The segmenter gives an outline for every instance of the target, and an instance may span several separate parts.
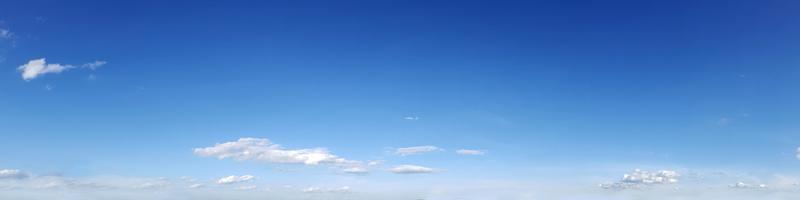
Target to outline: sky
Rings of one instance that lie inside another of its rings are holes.
[[[0,4],[0,199],[424,199],[429,200],[540,199],[591,200],[614,199],[800,199],[800,49],[800,2],[781,0],[751,1],[619,1],[304,1],[34,1],[10,0]]]

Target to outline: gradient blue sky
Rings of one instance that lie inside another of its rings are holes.
[[[208,181],[230,175],[253,174],[261,185],[295,185],[299,186],[408,184],[419,186],[484,181],[519,183],[565,182],[593,186],[600,180],[613,181],[633,169],[720,170],[767,176],[777,173],[798,174],[800,163],[795,155],[800,137],[800,2],[776,1],[168,1],[5,1],[0,4],[0,28],[12,34],[0,40],[0,169],[18,169],[36,176],[52,174],[71,177],[121,176],[128,177],[194,177]],[[192,150],[246,137],[266,138],[289,149],[326,148],[339,157],[360,161],[383,160],[384,164],[365,175],[343,175],[328,167],[214,159],[196,155]],[[77,68],[24,81],[18,68],[40,57],[51,63],[76,65],[98,61],[108,62],[95,70]],[[385,170],[406,163],[442,170],[431,174],[393,174]],[[397,156],[394,148],[431,145],[444,149],[420,155]],[[458,149],[486,150],[486,155],[468,156],[455,154]]]

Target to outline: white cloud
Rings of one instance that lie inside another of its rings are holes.
[[[22,78],[27,81],[35,78],[41,75],[51,73],[60,73],[69,69],[73,68],[75,67],[70,65],[52,64],[47,64],[45,58],[40,58],[42,59],[38,59],[30,60],[28,63],[18,67],[17,69],[22,73]]]
[[[643,186],[665,184],[670,184],[677,183],[679,175],[676,171],[663,170],[656,172],[652,172],[644,171],[637,169],[631,174],[624,174],[622,179],[618,182],[610,183],[600,184],[600,187],[608,189],[618,189],[639,188]]]
[[[251,181],[256,178],[255,177],[251,175],[246,175],[238,176],[233,175],[225,177],[219,179],[217,182],[219,184],[232,184]]]
[[[456,151],[457,154],[466,155],[485,155],[486,153],[486,151],[482,150],[476,150],[464,149],[460,149]]]
[[[21,72],[23,80],[29,81],[38,77],[45,74],[57,74],[74,68],[76,67],[72,65],[60,64],[48,64],[44,58],[37,59],[31,60],[27,63],[18,67],[17,70]],[[107,63],[106,61],[95,61],[95,62],[83,64],[80,68],[88,68],[93,70]]]
[[[13,169],[0,169],[0,179],[25,179],[30,177],[30,175],[26,173],[19,170]]]
[[[355,174],[364,174],[369,173],[369,169],[366,168],[362,166],[354,166],[352,167],[344,168],[342,171],[346,173]]]
[[[369,166],[376,166],[381,165],[386,161],[382,160],[374,160],[370,161],[366,164]]]
[[[203,184],[196,183],[196,184],[189,185],[188,187],[191,188],[195,189],[196,188],[201,188],[206,186]]]
[[[361,161],[347,160],[331,153],[326,148],[298,149],[285,149],[280,145],[272,143],[267,139],[261,138],[240,138],[240,140],[218,144],[211,147],[199,148],[193,149],[196,155],[207,157],[215,157],[219,159],[233,159],[241,161],[249,160],[260,161],[264,161],[274,163],[314,165],[328,164],[347,169],[364,166]]]
[[[730,188],[743,189],[766,189],[768,185],[764,184],[749,184],[742,182],[737,182],[737,183],[729,185]]]
[[[436,151],[442,151],[444,150],[440,148],[435,146],[427,145],[425,146],[418,146],[401,148],[397,148],[394,153],[398,155],[403,156],[414,155],[419,154]]]
[[[405,120],[409,120],[414,121],[419,120],[419,117],[417,116],[407,116],[402,118]]]
[[[390,172],[398,174],[411,174],[428,173],[432,173],[436,172],[436,170],[431,168],[421,166],[413,165],[400,165],[395,167],[394,167],[389,170]]]

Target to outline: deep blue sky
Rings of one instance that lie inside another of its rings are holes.
[[[800,2],[776,1],[242,1],[125,2],[109,1],[7,1],[0,4],[0,27],[15,34],[0,43],[0,131],[0,168],[24,169],[37,173],[54,173],[83,176],[112,174],[126,176],[191,176],[207,178],[246,173],[286,182],[301,177],[325,181],[325,168],[302,168],[309,173],[281,172],[282,165],[203,158],[192,154],[192,149],[246,137],[267,138],[288,148],[324,147],[342,157],[359,160],[386,160],[386,165],[418,164],[448,171],[411,178],[442,180],[476,177],[491,179],[523,180],[554,174],[541,168],[559,168],[579,174],[595,173],[583,166],[613,166],[612,174],[639,167],[733,168],[737,170],[791,172],[800,166],[793,154],[800,141]],[[48,63],[79,65],[101,59],[109,63],[95,70],[77,69],[24,81],[17,68],[37,58],[46,58]],[[386,152],[392,148],[433,144],[446,150],[428,155],[401,157]],[[463,148],[488,150],[487,155],[468,157],[452,155],[452,151]],[[408,177],[380,173],[359,179],[397,181]],[[414,115],[420,120],[403,120]]]

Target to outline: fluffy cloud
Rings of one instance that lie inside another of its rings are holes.
[[[19,66],[17,69],[22,75],[23,80],[29,81],[38,77],[45,74],[57,74],[77,67],[71,65],[47,63],[45,58],[37,59],[31,60],[26,64]],[[96,61],[91,63],[87,63],[80,66],[82,68],[88,68],[93,70],[107,63],[106,61]]]
[[[394,153],[398,155],[403,156],[414,155],[419,154],[436,151],[440,151],[444,150],[440,148],[435,146],[427,145],[425,146],[418,146],[401,148],[397,148]]]
[[[431,168],[421,166],[413,165],[400,165],[395,167],[394,167],[389,170],[390,172],[398,174],[411,174],[428,173],[432,173],[436,172],[436,170]]]
[[[41,75],[51,73],[60,73],[69,69],[73,68],[75,67],[70,65],[54,64],[47,64],[45,58],[40,58],[42,59],[38,59],[30,60],[28,63],[18,67],[17,69],[22,73],[22,78],[27,81],[35,78]]]
[[[233,175],[225,177],[219,179],[217,182],[219,184],[232,184],[251,181],[256,178],[255,177],[251,175],[246,175],[238,176]]]
[[[26,173],[19,170],[13,169],[0,169],[0,179],[25,179],[30,177],[30,175]]]
[[[624,174],[622,179],[618,182],[601,184],[600,187],[608,189],[619,189],[638,188],[643,186],[665,184],[670,184],[677,183],[679,175],[676,171],[663,170],[656,172],[652,172],[644,171],[637,169],[631,174]]]
[[[464,149],[460,149],[456,151],[457,154],[464,155],[485,155],[486,153],[485,151],[481,150],[476,150]]]

